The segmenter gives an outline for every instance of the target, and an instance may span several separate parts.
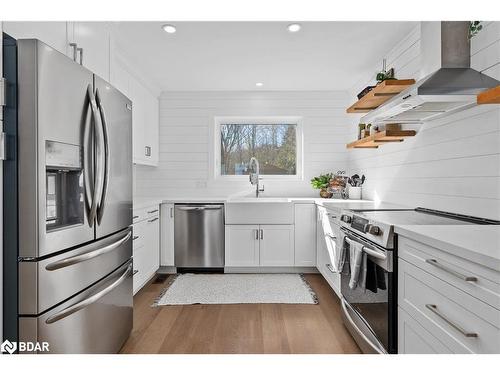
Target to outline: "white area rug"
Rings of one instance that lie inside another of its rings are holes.
[[[181,274],[174,278],[152,306],[171,305],[214,304],[242,304],[265,303],[300,304],[317,304],[316,295],[302,275],[296,274]]]

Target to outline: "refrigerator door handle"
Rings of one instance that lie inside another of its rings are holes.
[[[114,250],[129,240],[133,232],[129,231],[125,236],[114,242],[101,248],[77,255],[62,259],[52,263],[48,264],[45,268],[46,270],[51,271],[57,270],[63,268],[79,263],[86,261],[109,252]]]
[[[91,135],[91,130],[92,122],[93,120],[94,125],[100,125],[97,111],[97,107],[91,83],[87,88],[88,99],[91,110],[92,120],[89,124],[84,128],[84,143],[83,147],[84,153],[84,164],[85,192],[88,220],[89,227],[92,227],[96,218],[97,210],[97,197],[99,196],[97,186],[92,180],[93,180],[94,175],[91,176],[92,169],[89,160],[90,155],[89,150],[89,143]],[[100,172],[99,164],[97,164],[97,176],[99,176]]]
[[[46,324],[51,324],[56,322],[83,309],[88,306],[95,302],[110,292],[117,287],[128,278],[132,270],[132,264],[129,264],[125,272],[114,282],[110,285],[103,289],[97,293],[83,300],[64,309],[59,312],[52,315],[46,319]]]
[[[102,193],[98,203],[97,220],[99,225],[100,224],[104,213],[106,196],[108,188],[109,182],[110,161],[109,144],[107,124],[106,116],[103,104],[102,103],[99,91],[99,89],[96,89],[96,100],[99,110],[101,118],[104,154],[104,171],[102,187]]]

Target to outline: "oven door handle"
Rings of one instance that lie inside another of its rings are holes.
[[[374,353],[383,354],[388,354],[384,350],[373,343],[362,331],[357,325],[354,321],[351,316],[351,310],[354,315],[355,313],[347,304],[346,302],[342,297],[341,302],[341,306],[344,312],[345,317],[346,317],[349,322],[349,323],[353,328],[369,346],[374,352]]]
[[[383,253],[373,249],[371,249],[365,246],[363,246],[362,249],[365,253],[378,259],[384,260],[388,259],[387,258],[386,254]],[[358,243],[360,243],[348,237],[346,237],[345,240],[350,244],[354,243],[352,242]]]

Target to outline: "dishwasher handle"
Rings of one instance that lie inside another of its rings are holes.
[[[181,207],[177,207],[178,210],[185,211],[197,211],[214,210],[218,210],[222,209],[222,206],[197,206],[195,207],[183,206]]]

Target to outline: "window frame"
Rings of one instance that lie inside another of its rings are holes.
[[[302,117],[294,116],[216,116],[214,119],[214,126],[211,127],[212,151],[209,163],[212,179],[216,180],[233,181],[248,181],[248,175],[221,175],[221,125],[228,124],[257,124],[268,125],[291,124],[296,125],[296,175],[262,175],[263,179],[268,180],[277,180],[296,181],[303,180],[303,138]]]

